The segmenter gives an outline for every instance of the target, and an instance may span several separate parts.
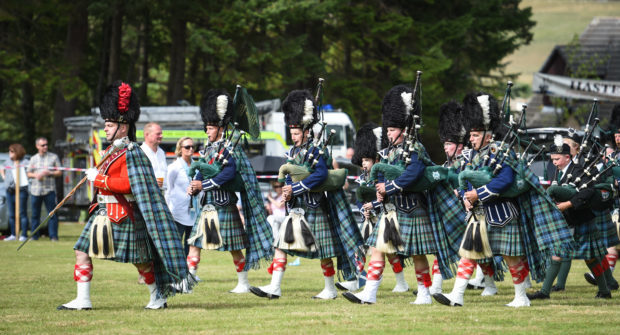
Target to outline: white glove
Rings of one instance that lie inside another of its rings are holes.
[[[98,174],[98,170],[95,168],[90,168],[85,171],[88,180],[92,182],[94,182]]]

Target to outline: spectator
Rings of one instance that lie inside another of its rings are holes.
[[[28,227],[27,205],[28,197],[28,181],[24,166],[26,162],[24,158],[25,154],[25,148],[20,144],[11,144],[9,147],[9,156],[10,162],[7,161],[2,165],[11,168],[8,172],[1,168],[0,174],[4,180],[8,210],[8,222],[11,234],[5,241],[11,241],[16,239],[15,232],[16,213],[15,208],[15,197],[17,174],[19,172],[19,182],[20,192],[19,197],[20,207],[19,209],[21,233],[19,238],[20,242],[26,240]],[[13,164],[13,168],[9,167]]]
[[[346,150],[345,158],[350,161],[351,161],[352,157],[353,159],[354,153],[354,148],[350,147]]]
[[[199,210],[197,201],[188,195],[186,191],[191,181],[188,176],[189,168],[191,164],[191,158],[194,152],[193,141],[190,137],[182,137],[177,143],[175,152],[177,159],[167,168],[166,185],[166,200],[169,208],[173,216],[182,241],[186,257],[189,251],[189,247],[187,240],[190,235],[196,218],[195,211]]]
[[[268,207],[269,205],[268,211],[270,214],[267,218],[268,222],[274,227],[279,227],[284,220],[286,216],[285,204],[283,198],[283,193],[282,191],[283,183],[276,181],[272,181],[271,185],[275,193],[275,199],[269,191],[267,198],[269,202]],[[277,229],[273,230],[277,232]]]
[[[162,190],[164,187],[164,178],[167,174],[167,165],[165,153],[159,146],[163,138],[161,126],[153,122],[145,124],[143,131],[144,137],[144,143],[140,146],[149,159],[153,168],[156,179],[159,186]]]
[[[38,153],[31,158],[28,166],[27,175],[31,179],[30,190],[32,201],[32,207],[31,230],[36,230],[40,223],[41,205],[43,201],[48,212],[51,212],[56,205],[55,178],[62,175],[61,170],[52,170],[49,168],[60,167],[60,162],[57,155],[48,151],[48,140],[43,137],[39,137],[35,142]],[[48,234],[51,241],[58,241],[58,220],[57,215],[53,215],[48,222]],[[39,239],[40,234],[38,232],[31,237],[35,240]]]

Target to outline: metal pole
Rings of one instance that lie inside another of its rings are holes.
[[[20,235],[20,198],[20,177],[21,173],[20,168],[20,163],[17,159],[15,162],[14,160],[16,178],[15,179],[15,209],[14,207],[15,213],[15,236],[17,240]]]

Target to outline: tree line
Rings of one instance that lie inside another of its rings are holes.
[[[346,111],[358,126],[367,121],[381,122],[380,108],[383,95],[391,86],[401,83],[413,84],[417,70],[422,70],[424,137],[436,141],[437,110],[440,104],[451,99],[460,100],[465,93],[474,90],[486,90],[501,97],[505,83],[512,75],[505,73],[502,59],[532,39],[531,29],[534,25],[531,8],[519,8],[520,0],[296,0],[229,0],[211,1],[163,0],[157,1],[5,0],[0,6],[0,138],[1,143],[20,142],[33,151],[36,136],[48,136],[53,142],[66,139],[63,117],[88,114],[91,107],[97,106],[105,86],[117,78],[128,82],[138,91],[141,105],[159,105],[198,104],[203,93],[212,88],[223,87],[232,92],[236,84],[244,85],[256,100],[284,98],[291,89],[314,88],[319,77],[325,78],[325,101]]]

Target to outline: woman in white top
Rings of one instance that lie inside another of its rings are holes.
[[[29,194],[28,189],[28,181],[25,170],[26,163],[24,157],[26,153],[24,147],[20,144],[14,143],[9,146],[9,157],[10,161],[6,161],[3,165],[9,166],[10,170],[5,171],[3,166],[0,170],[0,174],[4,180],[6,191],[6,195],[8,211],[8,219],[11,235],[4,240],[7,241],[15,240],[15,225],[16,217],[15,206],[16,198],[15,194],[16,188],[17,173],[19,172],[20,204],[20,226],[21,228],[19,240],[23,242],[26,238],[29,222],[27,212],[27,203]],[[19,165],[19,168],[14,168]]]
[[[191,158],[194,152],[193,141],[190,137],[182,137],[177,143],[175,153],[177,157],[176,161],[169,165],[167,171],[167,175],[165,179],[166,187],[166,201],[176,223],[183,242],[186,256],[189,250],[189,246],[186,241],[190,236],[195,220],[195,213],[198,209],[198,205],[187,193],[187,188],[189,187],[190,181],[188,174],[189,167],[192,161]]]

